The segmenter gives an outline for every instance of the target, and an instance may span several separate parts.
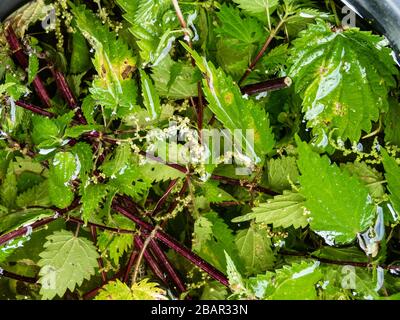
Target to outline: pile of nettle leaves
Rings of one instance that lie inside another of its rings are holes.
[[[38,0],[17,12],[0,26],[0,297],[23,299],[239,299],[395,299],[400,297],[400,225],[400,148],[398,69],[384,38],[367,30],[341,26],[340,8],[330,1],[288,0],[178,1],[162,0],[136,0],[50,1]],[[226,152],[221,148],[217,164],[201,161],[207,150],[196,133],[202,129],[254,130],[252,157],[244,151]],[[145,153],[164,145],[190,158],[163,159],[167,155]],[[182,140],[176,142],[165,139],[178,130]]]

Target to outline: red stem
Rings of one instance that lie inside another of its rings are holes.
[[[136,232],[132,230],[120,229],[115,228],[102,225],[90,222],[87,222],[87,225],[98,228],[102,230],[105,230],[119,234],[135,234]],[[84,225],[85,224],[84,221],[78,218],[74,217],[67,217],[66,219],[70,221]]]
[[[248,85],[241,88],[241,91],[243,94],[254,95],[265,92],[267,92],[279,90],[287,88],[291,86],[292,82],[291,78],[287,77],[282,77],[284,78],[279,78],[271,80],[269,80],[259,83]]]
[[[29,225],[13,231],[4,235],[0,236],[0,245],[1,245],[9,241],[21,236],[25,235],[27,232],[29,227],[33,228],[31,229],[33,230],[39,228],[52,222],[55,221],[54,217],[48,217],[50,218],[43,219],[35,222]]]
[[[138,252],[136,250],[132,250],[132,252],[129,259],[127,266],[125,270],[125,273],[123,278],[123,282],[126,283],[127,283],[129,279],[129,275],[133,266],[134,263],[138,255]]]
[[[237,186],[241,186],[251,190],[253,190],[274,196],[279,194],[278,193],[274,191],[264,187],[258,185],[254,185],[251,183],[247,181],[243,181],[223,176],[215,175],[211,175],[211,179],[219,181],[223,183]]]
[[[34,230],[50,223],[56,220],[57,218],[53,216],[53,217],[46,218],[35,222],[31,224],[10,232],[0,236],[0,245],[1,245],[7,242],[16,238],[24,235],[27,233],[28,229],[30,229]],[[79,199],[75,199],[73,203],[68,207],[64,209],[52,208],[48,208],[56,212],[61,216],[67,213],[68,212],[73,210],[78,207],[79,203]]]
[[[167,163],[162,159],[158,157],[151,154],[149,154],[144,151],[140,151],[139,153],[143,156],[157,162],[162,163],[183,173],[187,175],[188,171],[185,167],[178,164],[172,163]]]
[[[188,178],[186,178],[182,187],[180,191],[177,199],[174,200],[170,206],[167,211],[167,215],[172,213],[174,211],[178,204],[178,198],[180,198],[184,195],[189,185]],[[164,228],[168,221],[168,219],[166,219],[161,225],[162,228]]]
[[[225,286],[229,286],[229,282],[225,275],[207,262],[201,258],[199,256],[167,234],[160,230],[155,233],[155,237],[169,247],[187,259],[194,264],[207,273],[213,278],[218,281]],[[115,201],[112,206],[114,210],[120,213],[130,219],[143,229],[144,231],[151,232],[154,230],[154,227],[140,218],[135,215],[131,214],[128,210],[122,207]]]
[[[55,66],[50,66],[50,68],[55,79],[56,83],[56,84],[62,95],[68,104],[71,109],[73,109],[77,107],[77,102],[63,74],[58,70],[53,67]]]
[[[154,255],[158,258],[160,262],[163,266],[180,292],[182,293],[186,291],[186,287],[185,285],[171,264],[168,258],[156,241],[152,239],[149,245],[150,249],[154,252]]]
[[[55,114],[52,113],[42,109],[43,108],[38,107],[20,100],[17,100],[15,103],[16,105],[21,107],[34,113],[45,117],[51,118],[55,117]]]
[[[79,123],[83,125],[87,124],[87,122],[83,115],[83,114],[81,110],[78,106],[78,104],[72,91],[67,81],[62,73],[58,70],[53,67],[55,66],[50,66],[50,68],[52,72],[56,82],[57,87],[61,94],[67,102],[70,108],[72,109],[76,109],[75,112],[76,114],[76,118]]]
[[[160,198],[155,207],[151,213],[152,216],[156,215],[159,211],[162,206],[165,202],[169,195],[170,194],[177,183],[178,181],[178,179],[176,179],[171,181],[166,191],[161,198]]]
[[[161,270],[157,262],[153,256],[149,251],[147,248],[146,248],[143,254],[145,260],[152,271],[156,276],[162,280],[164,284],[168,285],[166,278],[164,274]],[[141,237],[139,236],[135,236],[134,240],[135,246],[140,253],[143,248],[144,244],[144,243]]]
[[[32,283],[33,284],[37,282],[37,278],[29,277],[21,275],[16,274],[12,272],[7,271],[1,268],[0,279],[2,276],[7,278],[16,280],[28,283]]]
[[[11,49],[15,57],[24,70],[28,69],[29,61],[12,27],[10,26],[5,30],[5,35]],[[34,79],[32,83],[37,94],[42,102],[46,108],[51,108],[51,100],[41,78],[37,75]]]
[[[258,62],[262,57],[274,38],[278,30],[282,27],[283,21],[281,21],[278,25],[274,31],[269,34],[262,48],[246,70],[242,77],[241,78],[238,83],[239,85],[244,82],[254,69]]]

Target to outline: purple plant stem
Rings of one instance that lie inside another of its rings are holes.
[[[185,285],[171,264],[168,258],[158,244],[154,239],[151,239],[149,245],[150,249],[154,252],[154,255],[158,258],[160,262],[163,266],[180,292],[181,293],[185,292],[186,291],[186,287]]]
[[[77,107],[77,102],[63,74],[52,66],[50,68],[55,79],[57,86],[70,108],[73,109]]]
[[[32,230],[39,228],[52,222],[56,220],[54,217],[48,217],[50,218],[43,219],[35,222],[27,226],[21,228],[0,236],[0,245],[2,245],[7,242],[21,236],[25,235],[31,226]]]
[[[268,48],[272,41],[275,37],[284,24],[284,20],[281,20],[273,31],[271,29],[271,31],[266,39],[264,44],[262,48],[258,53],[256,57],[254,58],[249,67],[248,67],[238,83],[239,85],[244,82],[254,69],[260,59],[261,59]]]
[[[143,254],[143,256],[147,263],[150,268],[155,275],[162,280],[164,284],[168,285],[166,278],[160,268],[157,262],[150,252],[149,252],[148,248],[145,248],[145,250]],[[144,243],[141,237],[139,236],[135,236],[134,240],[135,246],[140,253],[143,248],[144,244]]]
[[[135,234],[136,232],[132,230],[120,229],[115,228],[102,225],[90,222],[87,222],[87,225],[95,227],[102,230],[105,230],[119,234]],[[84,221],[78,218],[74,217],[67,217],[66,219],[70,221],[83,225],[85,224]]]
[[[26,70],[29,66],[29,62],[27,57],[12,27],[10,26],[6,29],[5,34],[6,38],[13,53],[19,64]],[[42,102],[46,108],[51,108],[51,100],[49,95],[40,77],[37,75],[34,79],[32,83],[37,94]]]
[[[244,94],[252,95],[261,94],[259,93],[274,91],[283,89],[287,88],[291,86],[292,82],[291,78],[287,77],[282,77],[284,78],[279,78],[271,80],[269,80],[259,83],[248,85],[241,88],[241,92]]]
[[[107,276],[104,270],[104,266],[103,261],[101,257],[100,257],[96,260],[98,261],[99,269],[100,271],[101,269],[101,275],[103,285],[107,280]],[[93,240],[95,246],[97,247],[97,231],[95,226],[90,226],[92,240]]]
[[[127,283],[129,279],[129,275],[136,259],[138,255],[138,253],[136,250],[132,250],[132,252],[129,259],[127,266],[126,266],[124,275],[123,280],[124,283]]]
[[[362,262],[339,260],[333,260],[319,257],[312,254],[299,252],[290,252],[280,251],[279,254],[286,256],[292,256],[309,258],[317,260],[323,263],[329,264],[340,265],[348,265],[356,267],[365,268],[369,268],[373,265],[372,264],[368,262]],[[382,268],[382,269],[389,270],[395,270],[400,271],[400,265],[385,265],[383,264],[378,266]]]
[[[53,217],[46,218],[35,222],[31,224],[10,232],[0,236],[0,245],[1,245],[9,241],[21,236],[25,235],[29,229],[30,229],[34,230],[50,223],[56,220],[58,218],[53,216]],[[64,209],[53,208],[49,208],[52,210],[56,212],[61,216],[70,211],[74,210],[79,204],[79,199],[75,199],[73,203],[68,207]]]
[[[189,181],[187,177],[179,193],[177,198],[173,201],[167,211],[167,215],[173,212],[177,206],[178,204],[178,199],[179,198],[181,198],[185,193],[186,192],[189,185]],[[162,228],[164,228],[168,221],[168,219],[166,219],[161,225]]]
[[[225,207],[238,206],[242,205],[242,203],[235,201],[223,201],[225,202],[221,202],[211,203],[216,206]]]
[[[71,109],[75,109],[76,116],[76,120],[81,124],[84,125],[88,124],[83,114],[81,109],[79,108],[75,97],[67,81],[62,73],[58,70],[51,66],[50,68],[52,72],[56,82],[57,87],[61,94],[64,98]]]
[[[124,195],[120,195],[118,199],[123,203],[126,208],[127,208],[132,212],[139,214],[144,211],[143,207],[131,200],[128,196]]]
[[[16,274],[12,272],[7,271],[3,269],[2,268],[2,272],[0,274],[0,278],[3,277],[20,281],[33,284],[37,282],[37,278],[29,277],[21,275]]]
[[[274,196],[279,194],[278,193],[274,191],[264,187],[258,185],[254,185],[247,181],[243,181],[223,176],[215,175],[211,175],[211,179],[219,181],[223,183],[237,186],[241,186],[251,190],[253,190],[267,194]]]
[[[52,113],[42,109],[43,108],[38,107],[20,100],[17,100],[15,103],[16,105],[21,107],[34,113],[45,117],[51,118],[55,117],[55,114]]]
[[[183,173],[187,175],[188,171],[185,167],[175,163],[167,163],[162,159],[156,156],[149,154],[144,151],[140,151],[139,153],[143,156],[144,156],[152,160],[157,162],[162,163]]]
[[[163,205],[177,183],[178,181],[178,179],[176,179],[171,181],[166,191],[161,198],[160,198],[155,207],[151,213],[152,216],[156,215],[159,211]]]
[[[225,286],[230,286],[227,277],[221,272],[180,243],[170,236],[159,229],[155,234],[155,238],[156,238],[191,262],[211,276],[213,278],[218,281]],[[154,227],[140,218],[135,215],[131,213],[126,209],[122,207],[115,201],[112,206],[114,210],[120,213],[130,219],[143,229],[144,231],[151,232],[153,231]]]

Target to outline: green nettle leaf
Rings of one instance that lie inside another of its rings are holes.
[[[387,187],[390,192],[390,199],[394,207],[397,212],[397,219],[400,212],[400,179],[399,181],[400,173],[400,167],[395,159],[389,156],[386,150],[382,149],[383,161],[385,172],[385,177],[387,181]]]
[[[224,4],[221,8],[217,15],[219,19],[222,23],[222,27],[216,29],[215,31],[222,37],[227,36],[239,40],[244,43],[249,44],[256,43],[262,41],[265,37],[262,26],[257,20],[250,18],[243,19],[240,15],[240,11],[236,8],[230,7]]]
[[[241,222],[255,219],[255,223],[273,224],[274,228],[280,227],[287,228],[291,226],[295,228],[305,228],[309,223],[309,214],[305,207],[305,198],[299,193],[285,190],[282,195],[279,195],[270,200],[266,203],[262,203],[257,207],[253,208],[251,213],[233,219],[233,222]]]
[[[104,231],[99,234],[97,243],[100,250],[103,254],[107,252],[109,256],[116,266],[118,266],[120,259],[131,247],[133,243],[133,234],[116,234],[108,231]],[[129,230],[134,230],[134,224],[128,219],[122,216],[118,215],[119,216],[113,216],[111,220],[112,221],[111,226],[118,229],[119,228]]]
[[[136,82],[130,78],[136,67],[136,60],[126,43],[119,38],[90,11],[84,6],[77,7],[71,4],[72,11],[76,19],[77,25],[79,29],[96,51],[93,64],[98,74],[90,89],[93,99],[103,106],[112,110],[114,114],[123,115],[125,112],[133,109],[136,102],[137,92]]]
[[[204,195],[208,202],[213,203],[219,203],[227,201],[236,201],[236,199],[227,192],[224,190],[218,187],[218,183],[214,181],[207,181],[207,182],[201,185],[202,190]]]
[[[36,55],[32,54],[30,54],[29,57],[28,77],[28,84],[30,84],[34,79],[39,69],[39,61]]]
[[[3,180],[7,172],[11,158],[11,154],[6,151],[7,150],[1,150],[0,153],[0,180]]]
[[[194,228],[195,237],[194,237],[192,246],[193,250],[197,251],[197,252],[201,251],[202,248],[206,242],[212,239],[213,231],[213,223],[209,220],[207,218],[201,217],[198,220],[197,218]]]
[[[271,246],[271,240],[266,230],[265,229],[261,229],[254,225],[253,225],[248,229],[239,231],[236,237],[235,242],[237,246],[240,257],[244,263],[245,268],[248,274],[255,274],[264,272],[273,266],[275,258]]]
[[[197,96],[198,94],[196,79],[193,66],[183,62],[175,62],[169,55],[158,64],[159,65],[153,67],[151,76],[154,82],[155,87],[160,96],[172,99],[184,99]]]
[[[81,107],[83,114],[85,118],[89,124],[95,124],[94,116],[96,111],[97,106],[96,101],[91,95],[88,95],[83,99]]]
[[[279,3],[279,0],[232,0],[239,5],[239,7],[247,13],[254,16],[259,18],[263,21],[265,21],[269,15],[270,15],[274,12],[277,7]]]
[[[268,182],[269,186],[275,190],[280,191],[286,190],[291,188],[291,183],[297,183],[298,178],[299,174],[297,167],[296,160],[294,157],[280,157],[282,158],[272,159],[268,161],[268,169],[267,167],[268,175]]]
[[[128,164],[130,163],[131,153],[131,149],[129,143],[125,143],[118,146],[112,158],[107,160],[102,166],[102,170],[105,175],[109,177],[112,177],[119,173],[124,173],[127,168]]]
[[[367,269],[361,268],[356,268],[354,274],[355,272],[355,278],[356,290],[355,290],[360,299],[365,300],[369,300],[380,299],[380,296],[378,292],[380,288],[378,287],[380,286],[379,281],[376,276],[376,272],[373,272]],[[382,270],[383,274],[383,278],[388,278],[387,270]],[[380,284],[384,285],[385,283]]]
[[[12,74],[14,73],[7,72],[6,75],[5,84],[0,85],[0,94],[2,94],[5,92],[11,97],[15,100],[17,100],[23,95],[29,93],[29,92],[28,88],[21,83],[21,79],[19,78],[17,74]]]
[[[261,63],[269,74],[272,74],[283,69],[283,66],[286,66],[288,61],[288,44],[283,44],[279,46],[272,49],[262,58]]]
[[[368,256],[364,255],[366,254],[358,248],[354,247],[344,248],[340,248],[330,247],[326,246],[312,253],[313,257],[324,259],[334,259],[338,261],[345,261],[364,262],[368,262]]]
[[[37,116],[32,117],[33,128],[32,137],[33,141],[37,146],[44,142],[48,142],[49,145],[57,143],[57,139],[60,133],[59,127],[57,125],[53,120],[45,117]]]
[[[318,9],[314,8],[309,8],[305,7],[308,0],[293,5],[293,1],[290,0],[286,2],[292,1],[292,3],[290,6],[294,15],[289,18],[285,26],[285,30],[286,29],[289,36],[298,36],[299,32],[307,28],[307,25],[313,22],[317,19],[327,20],[333,23],[334,19],[334,15]],[[313,5],[310,0],[309,2],[310,6]]]
[[[100,205],[108,194],[107,186],[102,184],[91,184],[81,189],[84,189],[80,192],[82,193],[81,201],[82,205],[82,219],[86,224],[96,212],[100,209]]]
[[[327,134],[332,129],[336,129],[335,135],[353,141],[358,141],[363,131],[370,132],[372,126],[371,122],[378,120],[380,113],[388,111],[388,93],[390,88],[396,85],[393,75],[397,74],[395,63],[391,57],[391,50],[383,45],[383,38],[354,28],[343,31],[339,30],[333,31],[323,20],[318,20],[317,24],[309,25],[308,29],[301,33],[301,37],[293,41],[294,47],[291,52],[293,65],[288,73],[293,77],[296,87],[296,91],[303,97],[303,110],[308,126],[313,128],[315,134],[322,136]]]
[[[251,60],[259,46],[266,36],[262,25],[255,19],[247,17],[248,18],[242,18],[239,9],[230,7],[223,5],[217,15],[221,23],[221,27],[214,29],[218,36],[217,49],[216,57],[219,64],[227,73],[233,76],[235,80],[241,76]]]
[[[105,175],[110,178],[109,185],[117,188],[120,192],[130,196],[136,199],[140,199],[142,195],[146,194],[151,186],[151,178],[147,177],[141,172],[141,168],[139,166],[133,159],[133,154],[132,156],[130,145],[126,143],[119,145],[113,156],[105,161],[101,167],[102,170]]]
[[[306,198],[305,207],[311,211],[311,219],[310,226],[316,233],[323,237],[329,245],[350,243],[354,240],[357,234],[365,230],[371,225],[371,221],[375,213],[375,209],[372,203],[372,199],[368,192],[368,190],[359,179],[351,176],[345,171],[341,171],[337,164],[332,164],[327,156],[320,157],[318,154],[312,151],[310,146],[296,138],[298,147],[299,157],[298,164],[301,174],[299,178],[301,186],[300,193]]]
[[[352,163],[341,164],[341,168],[345,169],[352,175],[360,179],[365,185],[368,189],[370,194],[374,199],[378,199],[384,197],[385,191],[383,185],[384,182],[383,175],[374,168],[370,167],[366,163],[362,162],[356,162]]]
[[[77,125],[66,129],[64,133],[64,137],[67,138],[77,138],[81,136],[82,134],[87,133],[93,131],[101,131],[102,127],[101,125]]]
[[[285,266],[281,269],[276,270],[275,274],[270,273],[266,275],[271,278],[267,285],[265,298],[271,300],[313,300],[317,299],[316,283],[323,277],[319,267],[319,261],[315,262],[303,262],[299,264],[294,264],[291,266]]]
[[[132,245],[133,241],[133,236],[129,234],[123,234],[119,235],[105,231],[100,234],[98,238],[98,246],[101,251],[108,251],[110,255],[111,260],[113,261],[115,265],[119,265],[120,258],[122,257],[124,253],[128,251]]]
[[[82,33],[77,30],[73,33],[72,38],[72,48],[70,64],[71,66],[71,72],[74,74],[85,72],[86,70],[90,68],[91,64],[89,50],[86,40]]]
[[[384,132],[385,134],[385,142],[399,146],[400,146],[400,130],[399,123],[398,119],[400,118],[400,103],[395,98],[391,98],[389,101],[389,109],[386,115],[384,120],[385,128]]]
[[[233,38],[227,37],[220,37],[216,43],[217,49],[216,58],[219,65],[227,74],[232,76],[234,80],[239,80],[243,74],[243,70],[247,70],[249,62],[252,58],[256,49],[257,49],[256,45],[249,45],[238,40]]]
[[[0,195],[1,202],[5,207],[10,208],[14,207],[15,206],[15,202],[17,195],[17,180],[15,172],[11,162],[10,164],[4,180],[1,186]]]
[[[216,281],[213,281],[205,286],[202,294],[200,300],[225,300],[228,294],[228,292],[227,288]]]
[[[146,177],[153,182],[160,182],[183,178],[186,176],[181,172],[164,164],[156,162],[149,162],[139,166],[140,173],[142,177]]]
[[[194,228],[193,249],[203,258],[214,265],[221,270],[224,270],[226,266],[224,251],[228,252],[231,257],[237,261],[238,255],[234,236],[229,228],[221,218],[214,212],[209,212],[196,220]]]
[[[118,280],[107,283],[100,291],[94,300],[167,300],[165,291],[160,288],[158,283],[150,282],[149,283],[149,279],[144,279],[139,282],[133,284],[131,288],[126,285]]]
[[[71,189],[71,182],[76,179],[79,175],[81,167],[81,164],[78,157],[69,152],[61,152],[56,154],[50,166],[49,173],[49,193],[50,199],[53,204],[59,208],[65,208],[69,206],[72,202],[74,198],[74,195]]]
[[[30,206],[46,206],[50,204],[48,185],[48,181],[46,180],[39,184],[34,186],[21,194],[19,194],[16,200],[16,205],[21,208],[27,207]]]
[[[79,174],[80,178],[82,181],[86,181],[86,178],[89,173],[93,170],[93,153],[92,148],[89,144],[82,142],[80,142],[76,144],[71,148],[71,152],[75,155],[76,159],[79,159],[80,166],[80,170]]]
[[[142,93],[144,101],[144,104],[148,112],[150,120],[154,120],[158,118],[160,116],[161,112],[160,100],[152,82],[149,77],[145,72],[141,70],[140,72],[142,83]]]
[[[25,172],[30,172],[34,174],[38,174],[39,175],[43,173],[43,167],[40,163],[34,162],[30,158],[26,157],[24,158],[20,157],[16,157],[14,162],[10,162],[10,166],[11,164],[15,173],[18,176],[22,175]]]
[[[229,130],[235,130],[236,135],[234,139],[239,139],[240,143],[247,156],[258,161],[265,155],[272,151],[275,143],[274,136],[271,129],[268,115],[262,107],[251,99],[247,99],[242,96],[240,89],[229,76],[226,76],[222,69],[216,69],[213,64],[200,56],[184,44],[183,44],[187,50],[191,53],[201,71],[207,76],[203,81],[203,86],[205,95],[209,103],[209,107],[216,116],[219,121]],[[246,130],[250,131],[250,136]]]
[[[230,287],[233,292],[240,295],[242,294],[246,294],[246,288],[245,283],[233,260],[232,259],[226,251],[224,251],[227,266],[226,267],[229,284]]]
[[[102,287],[98,294],[95,298],[95,300],[133,300],[132,297],[132,293],[130,288],[124,283],[117,279],[116,281],[111,281]]]
[[[96,247],[87,239],[74,236],[74,234],[65,230],[54,232],[52,235],[47,237],[47,241],[44,246],[44,251],[40,254],[41,260],[37,263],[41,268],[39,273],[40,277],[39,282],[42,286],[40,292],[43,299],[52,299],[57,295],[61,298],[68,289],[74,291],[75,287],[81,285],[85,279],[89,280],[98,266],[97,261],[98,255]]]
[[[175,29],[179,29],[179,24],[174,13],[171,9],[171,1],[167,0],[117,0],[117,2],[125,12],[124,17],[131,25],[129,29],[132,34],[137,38],[137,44],[140,49],[140,55],[145,64],[150,62],[154,64],[160,61],[160,51],[167,50],[164,49],[172,46],[167,44],[176,39],[173,35],[169,36],[171,30]]]

